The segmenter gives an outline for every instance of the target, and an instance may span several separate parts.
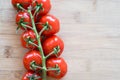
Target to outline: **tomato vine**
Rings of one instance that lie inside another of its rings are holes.
[[[51,15],[49,15],[47,14],[51,8],[51,5],[49,0],[43,1],[45,0],[26,0],[20,1],[22,0],[12,0],[12,3],[15,8],[16,9],[18,10],[17,19],[16,17],[16,22],[18,26],[17,30],[20,28],[24,30],[25,32],[22,34],[21,41],[23,45],[23,47],[30,49],[31,49],[24,57],[24,65],[28,71],[24,76],[23,76],[22,80],[47,80],[47,76],[49,76],[55,78],[61,78],[66,75],[67,69],[67,65],[63,58],[59,57],[63,51],[64,45],[63,41],[57,36],[55,35],[59,30],[59,22],[57,18]],[[42,44],[42,40],[40,40],[44,37],[45,39]],[[38,25],[36,25],[36,22],[38,21]],[[39,19],[41,20],[38,20],[37,20],[36,17]],[[30,73],[29,70],[30,70],[31,70]],[[32,70],[34,72],[31,72]]]

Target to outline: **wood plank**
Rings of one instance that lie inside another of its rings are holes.
[[[0,64],[1,62],[0,70],[9,70],[7,71],[12,70],[23,70],[24,69],[22,61],[22,58],[0,58]]]
[[[120,76],[118,75],[120,75],[119,72],[80,72],[78,73],[74,73],[74,77],[77,77],[77,79],[81,80],[79,79],[84,80],[97,80],[101,79],[102,80],[119,80]],[[13,79],[11,80],[21,80],[21,76],[23,75],[25,71],[21,70],[9,71],[2,70],[4,71],[0,71],[1,73],[0,74],[0,78],[2,79],[9,80]],[[67,80],[65,79],[74,80],[72,79],[73,75],[72,73],[68,75],[72,77],[65,77],[62,79],[60,80]],[[50,78],[47,80],[52,80],[54,79],[50,79]],[[53,80],[57,80],[59,79],[55,79]],[[8,77],[9,76],[11,77]]]
[[[120,66],[119,61],[120,63],[120,53],[119,55],[120,49],[120,18],[120,0],[69,0],[71,1],[63,0],[51,0],[53,6],[51,12],[50,10],[50,14],[52,14],[59,18],[61,23],[61,29],[59,33],[57,35],[61,37],[64,41],[65,45],[64,53],[60,56],[65,59],[68,64],[68,72],[66,76],[62,79],[59,80],[120,80],[120,69],[119,71]],[[0,79],[9,80],[21,80],[22,75],[23,75],[26,70],[24,68],[22,62],[23,55],[29,50],[22,48],[20,41],[20,36],[22,32],[21,30],[17,35],[15,32],[16,27],[15,20],[16,11],[13,8],[10,2],[12,0],[0,0],[0,65],[1,63],[0,70]],[[55,80],[53,79],[47,79],[50,80]]]
[[[20,40],[20,36],[14,35],[0,35],[0,40],[1,38],[0,42],[1,46],[16,46],[14,47],[19,46],[20,48],[21,44],[20,46],[21,43]]]
[[[24,55],[28,50],[24,48],[20,47],[7,46],[3,46],[1,47],[0,45],[0,58],[22,58]]]

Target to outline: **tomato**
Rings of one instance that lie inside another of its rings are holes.
[[[27,9],[30,5],[32,3],[31,0],[11,0],[12,4],[15,8],[15,9],[19,10],[18,6],[17,8],[17,4],[18,2],[21,6],[22,5],[23,8]]]
[[[33,2],[32,7],[35,7],[37,5],[36,3],[36,1],[39,5],[42,4],[42,8],[39,13],[39,16],[42,16],[46,14],[50,11],[51,7],[51,3],[50,0],[35,0],[35,2]]]
[[[34,60],[35,65],[40,66],[41,66],[42,62],[42,58],[39,51],[35,50],[30,50],[32,51],[27,52],[24,57],[23,60],[24,67],[29,71],[34,71],[34,68],[33,70],[31,67],[31,64]],[[38,68],[35,68],[35,70],[39,70],[38,69]]]
[[[60,72],[58,74],[57,71],[54,70],[48,71],[48,76],[59,79],[63,77],[64,77],[67,72],[67,64],[63,58],[59,57],[60,58],[49,58],[46,63],[47,67],[50,68],[55,68],[57,63],[59,70],[60,68]]]
[[[57,54],[57,56],[60,56],[62,53],[64,48],[64,44],[62,40],[60,39],[62,38],[57,37],[59,36],[54,35],[50,37],[49,37],[43,42],[42,47],[43,45],[44,54],[47,55],[53,51],[54,49],[55,48],[59,46],[60,50]],[[55,56],[54,53],[52,56],[56,57]]]
[[[16,16],[16,23],[21,26],[19,27],[24,30],[23,26],[20,24],[20,21],[25,24],[31,26],[31,21],[30,17],[28,13],[23,11],[19,11]]]
[[[24,48],[26,48],[33,49],[37,47],[31,44],[27,43],[27,39],[33,40],[31,41],[36,44],[37,44],[36,36],[35,35],[34,31],[30,30],[26,31],[21,35],[21,43]]]
[[[38,22],[42,23],[40,24],[38,24],[37,27],[38,31],[39,31],[45,26],[41,25],[42,24],[46,24],[47,21],[48,24],[48,29],[43,32],[43,35],[48,36],[55,34],[55,33],[59,32],[60,28],[60,24],[58,19],[56,17],[52,15],[46,15],[42,17]]]
[[[27,72],[23,75],[22,80],[31,80],[30,78],[31,76],[32,80],[42,80],[41,78],[35,79],[36,78],[41,76],[38,74],[33,74],[35,73],[28,71],[30,72]]]

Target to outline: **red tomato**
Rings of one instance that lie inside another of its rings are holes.
[[[29,14],[27,12],[19,11],[16,16],[16,24],[17,22],[18,26],[21,19],[24,24],[24,22],[27,23],[26,25],[32,26],[31,25],[31,20]],[[24,29],[21,25],[21,29],[23,29],[24,31]]]
[[[42,23],[40,24],[38,24],[37,27],[38,31],[39,31],[45,26],[41,25],[41,24],[45,24],[47,21],[48,23],[49,28],[43,32],[43,35],[48,36],[52,35],[58,32],[59,32],[60,28],[60,25],[59,21],[55,16],[51,15],[46,15],[42,17],[38,22]]]
[[[52,71],[48,71],[48,76],[59,79],[63,77],[64,77],[67,72],[67,64],[63,58],[51,58],[49,59],[48,59],[46,64],[48,68],[55,68],[55,67],[57,63],[59,70],[60,68],[60,73],[57,74],[55,70],[54,71],[50,70]]]
[[[42,10],[40,10],[40,12],[39,12],[39,16],[42,16],[48,13],[50,11],[51,8],[51,3],[50,3],[50,0],[35,0],[32,6],[35,7],[36,6],[36,2],[37,2],[38,4],[42,4]],[[35,2],[35,1],[37,1]]]
[[[54,35],[50,37],[45,40],[42,45],[43,46],[44,54],[47,55],[51,52],[52,52],[55,47],[59,46],[60,50],[57,54],[57,56],[60,56],[62,54],[64,47],[64,43],[63,42],[58,36]],[[51,56],[56,56],[54,54]]]
[[[26,48],[33,49],[37,47],[31,44],[27,44],[27,40],[29,37],[32,41],[33,39],[33,43],[37,44],[37,43],[36,37],[34,31],[30,30],[29,31],[25,31],[21,36],[21,43],[24,48]]]
[[[32,70],[31,67],[31,62],[33,62],[34,61],[37,66],[41,66],[42,62],[42,58],[39,51],[35,50],[30,50],[32,51],[27,52],[24,57],[23,60],[24,67],[29,71]],[[37,70],[38,70],[38,69],[37,68]],[[33,71],[34,71],[34,70],[33,69]]]
[[[29,76],[30,77],[34,79],[33,80],[43,80],[41,78],[37,79],[34,78],[40,77],[40,75],[36,74],[35,74],[32,72],[27,72],[23,75],[22,80],[30,80]]]
[[[31,0],[11,0],[12,4],[15,8],[16,9],[20,10],[19,9],[17,6],[17,4],[18,2],[21,6],[22,4],[22,7],[26,9],[30,6],[31,2]]]

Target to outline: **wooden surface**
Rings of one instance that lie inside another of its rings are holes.
[[[68,64],[68,72],[66,76],[62,79],[60,80],[120,80],[120,0],[52,0],[52,4],[53,6],[50,13],[53,14],[61,20],[61,30],[58,35],[64,40],[65,44],[65,49],[62,55],[66,60]],[[10,0],[0,0],[0,80],[21,80],[21,77],[25,71],[25,70],[22,64],[22,60],[23,56],[27,50],[21,47],[20,40],[20,36],[21,32],[18,34],[15,33],[16,26],[15,21],[15,15],[16,13],[12,6],[10,2]]]

